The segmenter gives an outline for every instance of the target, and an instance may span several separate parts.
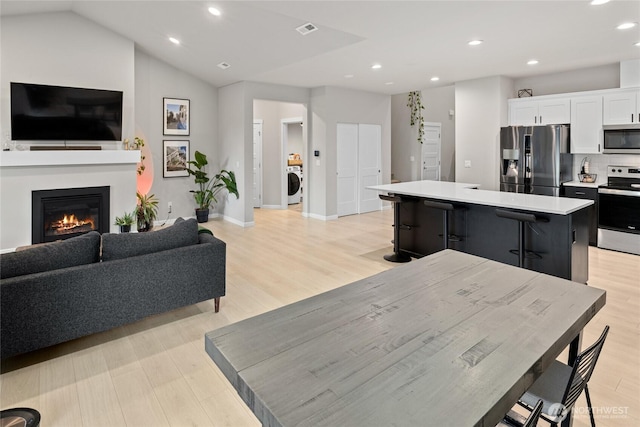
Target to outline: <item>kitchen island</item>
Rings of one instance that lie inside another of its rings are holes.
[[[513,265],[519,265],[519,221],[497,215],[507,212],[518,214],[535,215],[537,222],[525,224],[524,231],[525,251],[524,268],[583,283],[588,280],[588,208],[594,201],[536,195],[482,190],[475,184],[434,181],[414,181],[368,187],[369,189],[401,197],[395,208],[399,210],[398,239],[399,252],[414,257],[422,257],[444,249],[443,230],[443,210],[426,204],[431,202],[452,204],[455,210],[448,212],[448,248]]]

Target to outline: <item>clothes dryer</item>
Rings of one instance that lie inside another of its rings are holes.
[[[301,202],[302,184],[302,175],[300,166],[287,166],[288,192],[288,204],[296,204]]]

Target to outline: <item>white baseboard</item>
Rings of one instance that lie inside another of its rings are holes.
[[[243,227],[251,227],[255,226],[255,222],[254,221],[248,222],[243,222],[231,217],[227,216],[223,216],[223,220],[230,222],[233,224]]]
[[[337,220],[339,216],[335,215],[326,216],[310,213],[302,213],[303,217],[306,217],[310,218],[324,221]]]

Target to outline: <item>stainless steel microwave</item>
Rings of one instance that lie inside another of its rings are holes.
[[[625,125],[607,125],[603,126],[604,136],[604,145],[603,153],[608,154],[640,154],[640,124],[627,124]]]

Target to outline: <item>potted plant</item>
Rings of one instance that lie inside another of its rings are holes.
[[[137,228],[139,232],[145,232],[151,230],[153,223],[157,216],[158,202],[154,194],[146,195],[137,192],[137,204],[135,214],[137,221]]]
[[[135,211],[131,213],[125,212],[123,216],[121,217],[116,216],[115,221],[115,225],[119,225],[121,233],[126,233],[130,232],[131,226],[134,222],[136,217]]]
[[[205,170],[208,163],[206,155],[196,150],[194,156],[195,160],[186,162],[191,166],[187,168],[188,175],[193,175],[195,182],[198,187],[198,190],[189,190],[193,194],[197,205],[196,212],[197,221],[201,223],[208,222],[209,208],[218,201],[216,197],[221,190],[226,189],[229,193],[234,195],[239,198],[234,171],[222,170],[211,179]]]

